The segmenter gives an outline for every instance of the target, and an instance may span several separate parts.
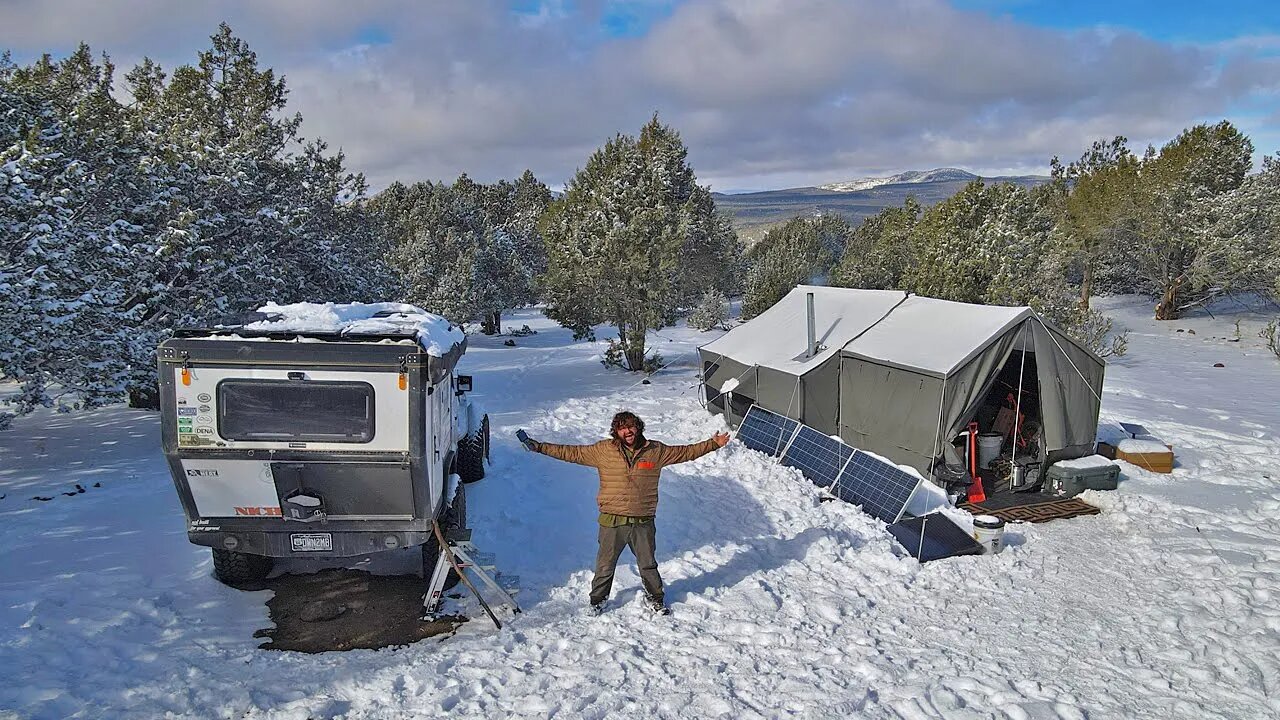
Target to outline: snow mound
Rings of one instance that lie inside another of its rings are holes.
[[[1165,444],[1155,440],[1145,439],[1130,439],[1121,440],[1116,449],[1124,452],[1134,454],[1146,454],[1150,453],[1161,454],[1170,452],[1170,449]]]
[[[1091,455],[1085,457],[1068,460],[1064,460],[1054,463],[1055,466],[1065,469],[1081,470],[1108,466],[1114,463],[1101,455]]]
[[[296,303],[284,305],[269,302],[256,310],[274,317],[245,325],[245,329],[272,332],[331,333],[356,336],[395,333],[413,333],[426,352],[434,357],[442,357],[456,345],[463,342],[465,334],[446,319],[412,305],[399,303]]]

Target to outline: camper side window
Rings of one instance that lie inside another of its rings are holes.
[[[370,442],[374,435],[374,393],[371,384],[360,382],[245,380],[225,380],[218,384],[218,432],[221,437],[231,440],[360,443]]]

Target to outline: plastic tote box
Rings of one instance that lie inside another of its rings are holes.
[[[1057,462],[1050,467],[1046,476],[1046,489],[1056,494],[1068,496],[1074,496],[1086,489],[1103,490],[1114,490],[1118,487],[1119,466],[1100,455],[1093,455],[1082,458]]]

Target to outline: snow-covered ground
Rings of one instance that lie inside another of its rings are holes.
[[[212,580],[208,551],[187,544],[179,505],[160,455],[156,415],[119,408],[70,415],[40,414],[17,420],[0,445],[0,717],[382,718],[403,716],[528,717],[1262,718],[1280,715],[1280,361],[1260,347],[1253,315],[1234,344],[1233,316],[1155,324],[1146,302],[1117,297],[1101,305],[1131,331],[1129,355],[1109,365],[1103,420],[1136,420],[1176,447],[1179,465],[1169,476],[1124,465],[1120,490],[1083,496],[1104,509],[1100,516],[1009,529],[1005,553],[920,564],[905,555],[877,521],[842,503],[824,503],[797,474],[735,444],[713,455],[665,471],[658,522],[659,556],[674,616],[656,618],[640,607],[638,578],[625,553],[611,610],[597,618],[583,612],[596,545],[593,471],[524,452],[511,434],[522,426],[538,439],[580,443],[600,438],[615,410],[630,407],[647,420],[653,438],[681,442],[703,439],[724,425],[698,405],[693,348],[713,336],[674,328],[653,339],[671,364],[648,385],[598,364],[602,344],[579,343],[531,310],[504,322],[540,330],[510,349],[497,338],[474,337],[463,366],[491,414],[495,440],[491,474],[468,495],[476,542],[522,579],[524,612],[498,631],[480,617],[452,636],[393,650],[306,655],[258,650],[252,631],[267,626],[266,593],[239,593]]]

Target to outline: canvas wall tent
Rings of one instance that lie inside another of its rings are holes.
[[[753,402],[836,436],[855,447],[874,452],[928,474],[943,445],[965,429],[1003,372],[1012,369],[1028,386],[1023,397],[1034,394],[1041,427],[1043,468],[1055,461],[1093,453],[1104,372],[1104,361],[1026,307],[985,306],[939,300],[893,291],[798,286],[767,311],[699,349],[707,409],[724,413],[735,426]],[[813,293],[817,352],[807,353],[807,293]],[[721,393],[726,386],[735,386],[732,393]]]

